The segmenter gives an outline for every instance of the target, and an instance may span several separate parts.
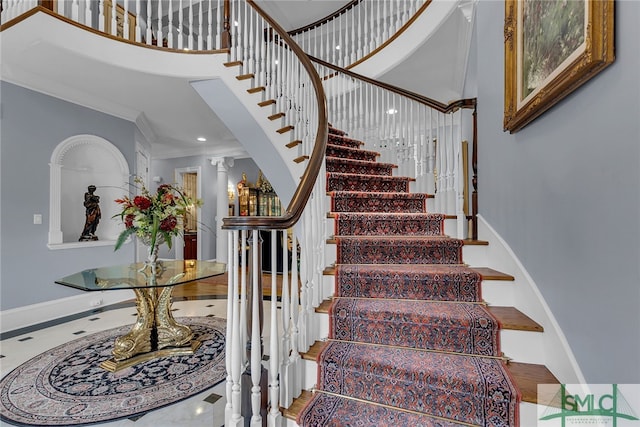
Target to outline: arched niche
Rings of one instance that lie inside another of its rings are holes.
[[[50,199],[48,247],[54,249],[92,246],[113,245],[122,228],[122,224],[110,218],[118,212],[118,206],[114,200],[129,193],[129,167],[126,160],[118,148],[108,141],[95,135],[76,135],[61,142],[52,153],[50,164]],[[100,196],[101,219],[96,232],[99,240],[90,242],[78,242],[85,220],[84,195],[89,185],[96,185],[95,195]]]

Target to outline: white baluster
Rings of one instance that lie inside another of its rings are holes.
[[[297,240],[293,234],[292,239],[291,282],[291,352],[290,356],[292,369],[291,377],[292,381],[290,385],[292,388],[290,396],[294,397],[299,395],[302,389],[302,373],[301,358],[299,352],[299,337],[300,333],[299,326],[299,282],[297,260]]]
[[[238,253],[238,231],[230,231],[228,245],[228,263],[227,267],[228,281],[227,310],[226,340],[225,347],[226,383],[225,425],[230,425],[233,409],[232,395],[233,391],[233,377],[232,370],[233,344],[232,340],[233,334],[233,321],[234,309],[236,309],[234,292],[238,289],[238,281],[237,277],[238,269],[237,265]]]
[[[188,37],[188,48],[189,50],[193,50],[194,33],[193,28],[193,0],[189,0],[189,16]]]
[[[71,19],[76,22],[79,22],[79,0],[73,0],[72,4],[71,13]],[[114,14],[113,16],[112,23],[115,19],[115,15]],[[116,34],[113,32],[112,30],[112,34]]]
[[[207,50],[211,50],[214,49],[213,36],[213,14],[212,1],[214,0],[209,0],[209,3],[207,17],[208,21],[207,22],[207,38],[206,40]]]
[[[91,9],[92,1],[90,0],[85,0],[85,5],[84,9],[85,11],[84,24],[88,26],[92,27],[92,7]],[[126,15],[126,0],[125,1],[125,17]]]
[[[184,45],[184,39],[183,30],[184,26],[183,15],[183,7],[182,0],[179,0],[178,13],[177,37],[178,39],[178,49],[182,50]]]
[[[172,0],[169,0],[168,5],[168,9],[167,13],[168,17],[167,38],[168,49],[169,48],[173,49],[175,45],[174,43],[174,39],[173,16],[173,9]]]
[[[269,383],[269,412],[267,422],[268,427],[276,427],[281,425],[282,419],[279,409],[279,396],[280,388],[278,374],[279,362],[280,358],[278,341],[279,331],[277,319],[277,246],[278,232],[275,230],[271,230],[271,278],[271,298],[270,321],[270,336],[269,369],[270,380]],[[287,247],[283,246],[283,268],[287,258]],[[284,235],[286,239],[286,231]]]
[[[202,0],[199,4],[198,21],[198,39],[197,48],[199,51],[203,50],[203,41],[204,43],[203,34],[203,21]]]
[[[246,354],[243,350],[243,336],[242,331],[246,329],[246,323],[241,323],[240,316],[242,309],[239,310],[239,294],[237,274],[234,275],[233,294],[232,327],[231,345],[232,349],[231,357],[232,365],[232,390],[231,397],[232,401],[231,416],[228,425],[232,427],[244,427],[244,419],[241,414],[241,378],[243,354]],[[237,258],[238,248],[238,231],[234,230],[233,234],[234,248],[235,252],[233,256]],[[243,238],[242,242],[241,253],[245,253],[245,243]]]
[[[157,2],[158,6],[158,10],[157,23],[156,45],[156,46],[161,47],[163,46],[163,35],[162,14],[162,2]]]
[[[251,355],[250,366],[252,386],[251,393],[251,404],[252,410],[251,427],[262,427],[261,406],[261,390],[260,383],[262,370],[261,359],[261,337],[260,306],[262,302],[260,298],[261,293],[259,288],[261,285],[261,278],[256,272],[261,271],[258,269],[259,255],[259,240],[258,230],[252,230],[252,239],[251,243],[252,257],[252,286],[252,305],[251,338]]]
[[[290,338],[291,330],[291,310],[296,308],[291,306],[289,287],[289,275],[287,257],[287,252],[288,244],[286,232],[285,232],[282,239],[282,245],[285,251],[283,258],[282,291],[281,299],[282,303],[282,321],[283,325],[282,346],[282,355],[280,371],[281,373],[281,404],[285,407],[290,406],[293,399],[290,374],[290,354],[291,342]],[[295,237],[292,239],[295,241]]]
[[[240,293],[241,294],[240,301],[240,314],[239,314],[241,330],[241,342],[246,344],[248,340],[247,323],[247,297],[248,293],[247,282],[247,248],[248,244],[247,237],[247,230],[241,230],[240,234],[241,236],[241,242],[242,248],[240,254],[241,263],[240,286],[241,286]],[[243,369],[247,366],[248,361],[246,352],[242,350],[240,358],[241,357]]]
[[[136,19],[135,36],[135,41],[137,42],[141,42],[142,38],[140,23],[140,19]],[[136,16],[139,17],[141,12],[141,0],[136,0]],[[102,19],[99,21],[102,22]]]
[[[99,31],[104,32],[105,32],[105,25],[104,4],[104,0],[100,0],[98,4],[99,11],[98,22],[98,27]],[[59,7],[62,2],[58,2]]]
[[[224,25],[221,18],[222,5],[221,0],[217,0],[216,16],[215,37],[215,49],[221,49],[221,33]]]
[[[147,18],[146,39],[146,44],[151,46],[152,42],[152,16],[151,1],[147,1]],[[113,4],[115,5],[115,1]]]

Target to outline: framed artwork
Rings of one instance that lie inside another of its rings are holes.
[[[116,37],[125,38],[124,29],[125,20],[124,9],[120,4],[116,4]],[[104,32],[111,35],[111,27],[112,21],[111,17],[112,11],[112,0],[104,0],[104,20],[105,18]],[[135,41],[136,16],[130,11],[128,11],[128,35],[127,39],[131,41]]]
[[[512,133],[518,131],[614,61],[614,0],[505,0],[504,40],[505,62],[505,100],[503,129]]]

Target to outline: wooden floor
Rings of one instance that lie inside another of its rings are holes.
[[[228,294],[228,272],[224,274],[192,282],[182,285],[173,287],[172,295],[175,300],[184,300],[209,298],[226,298]],[[264,273],[262,277],[263,295],[267,297],[271,297],[271,289],[272,275],[269,273]],[[277,292],[277,297],[281,296],[282,284],[282,274],[276,274]],[[250,279],[246,278],[250,286]]]

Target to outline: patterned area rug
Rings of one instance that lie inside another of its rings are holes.
[[[190,326],[202,346],[192,355],[160,358],[141,363],[114,373],[109,372],[99,367],[100,362],[110,358],[115,337],[128,332],[132,326],[119,327],[80,338],[47,351],[29,360],[11,372],[0,381],[0,420],[15,425],[79,426],[131,417],[178,402],[214,386],[226,377],[225,358],[225,320],[212,317],[190,317],[175,320]]]

